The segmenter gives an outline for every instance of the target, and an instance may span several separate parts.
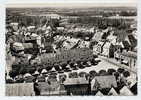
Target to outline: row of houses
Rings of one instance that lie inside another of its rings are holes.
[[[131,68],[135,68],[135,67],[137,64],[137,53],[132,51],[125,52],[127,51],[120,53],[116,51],[114,54],[115,60],[116,58],[119,62],[120,60],[120,63],[124,64],[130,67]]]
[[[86,78],[69,78],[64,81],[65,82],[60,84],[60,83],[56,81],[51,82],[50,84],[47,82],[39,82],[39,87],[41,91],[41,95],[43,96],[48,95],[92,95],[101,96],[105,95],[114,96],[122,95],[127,96],[132,96],[137,94],[137,83],[135,83],[131,86],[133,87],[123,86],[119,88],[118,85],[118,84],[114,76],[110,75],[107,76],[97,76],[90,82],[91,81],[84,79]],[[13,85],[7,84],[6,87],[6,95],[13,96],[11,95],[15,96],[20,94],[22,97],[22,95],[29,96],[34,95],[34,90],[32,89],[30,91],[26,92],[22,92],[23,94],[18,93],[18,90],[19,92],[21,86],[21,89],[24,89],[25,83],[20,83],[22,84],[17,84]],[[32,84],[33,83],[29,84],[31,89],[32,88],[33,88]],[[11,88],[15,86],[18,86],[14,88]],[[28,84],[26,82],[26,87]],[[17,89],[18,87],[19,89]]]
[[[131,34],[126,34],[126,37],[125,35],[123,40],[119,41],[119,37],[114,35],[115,32],[110,30],[105,30],[105,32],[98,32],[94,35],[93,40],[98,42],[97,43],[97,44],[93,46],[93,50],[95,54],[96,53],[109,58],[114,58],[120,61],[120,63],[126,64],[127,65],[131,67],[136,66],[137,56],[137,38],[133,35],[135,34],[129,33]],[[105,36],[107,37],[101,38],[104,36]],[[107,36],[105,34],[109,34]]]
[[[96,76],[90,83],[89,81],[84,79],[85,78],[74,78],[68,79],[64,82],[64,86],[70,96],[71,94],[74,95],[94,95],[98,96],[105,95],[111,95],[115,96],[120,95],[128,95],[132,96],[132,95],[136,94],[136,90],[135,92],[133,88],[135,88],[137,84],[135,82],[133,86],[129,88],[128,86],[123,86],[120,88],[119,89],[118,84],[114,76],[110,75],[106,76]]]

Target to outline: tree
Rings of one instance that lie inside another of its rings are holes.
[[[71,72],[73,73],[69,73],[69,78],[78,78],[78,73],[76,72]]]
[[[114,72],[113,75],[115,76],[116,80],[117,80],[120,74],[118,73],[120,72]]]
[[[130,72],[128,71],[124,71],[123,74],[124,77],[129,77],[130,76]]]
[[[65,81],[67,76],[64,74],[60,75],[59,76],[59,81],[62,83]]]
[[[19,74],[25,75],[23,74],[27,73],[27,70],[23,67],[21,67],[19,71]]]
[[[58,64],[55,64],[54,67],[57,71],[60,71],[61,70]]]
[[[11,79],[6,79],[6,83],[13,83],[15,82]]]
[[[123,73],[125,70],[123,68],[119,68],[116,70],[120,73]]]
[[[77,75],[79,75],[79,77],[84,77],[88,74],[85,72],[81,72]]]
[[[115,72],[117,71],[114,69],[108,69],[107,73],[110,75],[113,75],[114,71]]]
[[[62,69],[65,69],[67,65],[67,63],[62,63],[61,65]]]
[[[90,43],[89,48],[92,49],[94,48],[92,47],[98,43],[99,42],[95,41],[90,41]]]
[[[28,71],[31,75],[32,74],[34,73],[36,69],[33,67],[31,69],[30,67]]]
[[[20,73],[16,70],[13,70],[9,72],[9,76],[13,78],[19,74]]]
[[[99,73],[100,77],[101,76],[107,75],[107,74],[106,70],[100,70]]]
[[[89,72],[90,76],[95,77],[97,74],[98,73],[94,70],[93,70]]]

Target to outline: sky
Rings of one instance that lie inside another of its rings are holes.
[[[125,7],[136,6],[137,4],[137,0],[7,0],[7,2],[6,3],[8,7],[98,7],[100,6],[105,7],[114,6],[112,7],[119,6]]]

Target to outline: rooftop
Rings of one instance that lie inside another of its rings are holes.
[[[106,88],[117,87],[117,83],[115,77],[112,75],[109,75],[105,76],[97,76],[92,80],[91,84],[92,86],[92,90],[102,89]]]
[[[66,79],[66,81],[64,83],[64,85],[77,85],[80,84],[78,85],[83,84],[88,84],[88,81],[84,78],[70,78]]]

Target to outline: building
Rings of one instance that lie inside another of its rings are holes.
[[[98,41],[97,42],[101,40],[105,33],[100,30],[96,30],[96,32],[92,38],[92,40]]]
[[[24,48],[24,53],[27,54],[35,54],[39,52],[39,50],[37,44],[31,43],[22,43],[22,44]]]
[[[130,50],[131,46],[128,41],[120,41],[122,42],[118,42],[114,45],[115,47],[115,52],[116,50],[115,55],[118,53],[121,53],[122,51],[126,51]]]
[[[128,42],[130,46],[129,50],[134,50],[134,49],[137,45],[137,39],[133,36],[135,35],[130,34],[125,37],[125,41],[127,41]]]
[[[18,84],[20,83],[16,83],[14,84],[6,84],[6,96],[35,96],[33,85],[33,83],[22,83]]]
[[[80,40],[78,39],[67,37],[67,39],[68,40],[64,41],[62,45],[63,45],[64,49],[68,50],[74,48],[76,48],[79,44]]]
[[[108,94],[110,96],[118,96],[118,94],[114,88],[111,88]]]
[[[92,92],[100,90],[109,89],[111,89],[113,87],[117,87],[117,83],[115,77],[112,75],[108,75],[106,76],[96,76],[91,82],[91,90]]]
[[[36,37],[28,35],[24,37],[25,44],[26,43],[36,43]]]
[[[105,96],[99,91],[94,95],[97,96]]]
[[[13,42],[12,49],[16,52],[20,52],[24,50],[24,48],[22,44],[23,43],[16,42],[14,44]]]
[[[131,91],[127,86],[124,86],[120,91],[120,95],[123,96],[133,96],[134,95]]]
[[[18,29],[18,27],[19,23],[15,22],[11,23],[10,24],[15,31],[19,30]]]
[[[134,50],[137,45],[137,40],[134,35],[128,35],[130,46],[131,44],[131,49],[129,50]]]
[[[130,68],[134,68],[137,64],[137,52],[129,51],[127,52],[122,52],[120,55],[120,59],[121,63],[128,65]]]
[[[102,50],[103,48],[102,52],[102,56],[103,55],[107,57],[114,57],[114,55],[115,49],[113,44],[109,42],[106,42],[103,46]]]
[[[99,41],[97,45],[93,47],[93,51],[98,53],[102,53],[103,49],[103,47],[105,43],[104,41]]]
[[[84,78],[68,78],[68,80],[67,78],[65,82],[64,80],[64,84],[63,82],[66,92],[67,90],[67,95],[87,95],[88,93],[88,88],[89,84],[87,80]]]

